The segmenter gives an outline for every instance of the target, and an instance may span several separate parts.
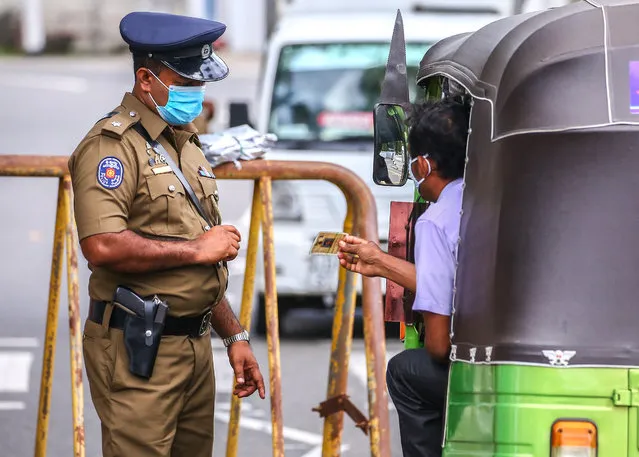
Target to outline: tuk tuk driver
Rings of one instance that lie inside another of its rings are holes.
[[[462,179],[465,165],[466,147],[469,123],[469,106],[457,100],[446,99],[413,106],[412,114],[407,121],[409,128],[408,141],[411,177],[416,183],[420,196],[432,203],[415,224],[415,264],[392,256],[382,251],[375,243],[351,236],[341,242],[339,256],[342,267],[366,276],[384,277],[414,292],[415,296],[413,310],[422,313],[425,327],[424,349],[405,350],[390,359],[387,369],[387,386],[398,413],[403,457],[432,457],[441,455],[443,420],[448,375],[450,343],[450,322],[462,200]]]

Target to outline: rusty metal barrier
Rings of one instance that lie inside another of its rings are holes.
[[[345,196],[348,208],[343,230],[378,243],[377,213],[374,198],[366,183],[353,173],[341,166],[320,162],[259,161],[243,162],[240,170],[228,164],[215,168],[217,179],[254,180],[254,187],[245,274],[239,321],[246,328],[250,328],[260,228],[262,230],[265,272],[265,297],[271,409],[273,457],[284,457],[284,449],[280,356],[271,191],[272,180],[326,180],[336,185]],[[354,420],[356,426],[370,436],[371,457],[391,457],[388,402],[385,380],[385,352],[384,321],[381,284],[378,278],[363,278],[362,301],[367,374],[369,418],[365,417],[350,401],[347,394],[348,369],[355,309],[357,275],[340,269],[334,321],[329,376],[326,400],[313,410],[325,418],[322,457],[340,457],[344,411]],[[82,407],[81,349],[77,281],[77,239],[73,217],[66,157],[24,156],[0,156],[0,176],[51,176],[60,178],[60,182],[47,328],[47,343],[45,349],[36,442],[36,457],[44,457],[45,453],[55,344],[55,326],[59,300],[58,292],[61,275],[61,256],[65,238],[67,242],[69,281],[69,312],[71,332],[71,354],[74,431],[74,456],[84,456],[84,441]],[[237,457],[241,399],[232,397],[226,457]]]
[[[66,164],[67,157],[0,156],[0,176],[37,177],[55,177],[59,179],[53,248],[45,335],[35,445],[35,457],[45,457],[47,443],[57,331],[58,316],[63,266],[63,257],[66,245],[66,264],[67,270],[69,327],[70,333],[70,357],[72,401],[73,441],[74,457],[85,457],[83,405],[83,373],[81,332],[78,283],[77,252],[78,241],[71,196],[71,183]]]
[[[265,301],[270,375],[273,457],[284,457],[284,447],[282,431],[283,421],[281,405],[282,398],[281,391],[275,266],[272,240],[271,180],[324,180],[335,184],[345,196],[348,206],[344,227],[344,232],[356,234],[366,239],[378,242],[377,212],[372,192],[358,176],[343,167],[329,163],[276,161],[262,160],[242,163],[240,171],[229,164],[216,168],[215,173],[218,179],[255,180],[242,304],[240,313],[241,323],[246,326],[250,324],[260,224],[262,225],[265,269]],[[387,391],[385,383],[385,347],[383,307],[381,285],[378,278],[363,278],[363,295],[362,300],[367,371],[369,418],[365,418],[349,400],[347,394],[348,369],[355,309],[357,275],[340,269],[334,321],[327,399],[314,409],[325,419],[324,427],[322,457],[338,457],[341,453],[341,435],[343,427],[343,415],[345,411],[365,433],[370,434],[371,457],[391,457]],[[241,399],[232,398],[226,457],[237,457]]]

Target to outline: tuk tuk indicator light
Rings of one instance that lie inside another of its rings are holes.
[[[597,429],[595,424],[589,421],[567,420],[561,420],[554,423],[552,427],[551,440],[551,457],[597,457]]]

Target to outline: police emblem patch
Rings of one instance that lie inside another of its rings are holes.
[[[123,178],[124,169],[120,160],[114,157],[106,157],[100,161],[97,171],[97,179],[101,186],[107,189],[115,189],[121,185]]]
[[[206,59],[210,57],[211,53],[211,47],[209,44],[205,44],[202,48],[201,53],[202,59]]]

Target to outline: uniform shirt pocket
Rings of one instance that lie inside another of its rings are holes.
[[[184,210],[187,203],[185,197],[185,191],[178,178],[172,173],[167,173],[147,177],[146,180],[150,199],[148,207],[148,225],[149,231],[156,235],[179,235],[185,233],[184,218]]]
[[[204,202],[206,205],[206,209],[213,217],[213,221],[215,225],[219,225],[221,222],[221,214],[219,210],[218,203],[219,198],[217,184],[215,178],[209,177],[198,176],[198,180],[201,186],[204,197]]]

